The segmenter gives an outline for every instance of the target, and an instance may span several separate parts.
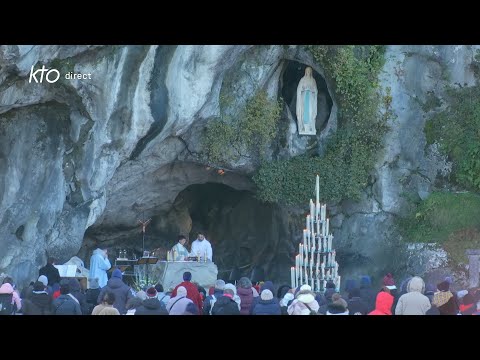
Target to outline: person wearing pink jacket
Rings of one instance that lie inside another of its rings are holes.
[[[11,278],[8,277],[4,279],[4,283],[0,286],[0,294],[13,294],[12,298],[12,302],[16,305],[16,310],[18,311],[21,309],[22,305],[20,297],[18,293],[14,289],[11,283]]]

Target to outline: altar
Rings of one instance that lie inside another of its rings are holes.
[[[215,281],[217,280],[218,270],[217,266],[212,262],[182,261],[159,261],[154,264],[148,265],[149,279],[157,279],[163,286],[165,290],[172,289],[177,285],[183,281],[183,273],[187,271],[191,272],[192,276],[192,280],[191,281],[196,283],[208,290],[209,287],[214,286]],[[142,267],[142,271],[145,265],[135,265],[135,267]]]

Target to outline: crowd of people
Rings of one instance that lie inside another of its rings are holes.
[[[370,276],[362,276],[359,280],[351,279],[346,281],[344,294],[337,293],[334,282],[327,282],[324,293],[316,293],[306,284],[295,288],[285,285],[275,287],[271,280],[253,284],[249,278],[243,276],[234,284],[218,279],[212,287],[207,290],[195,283],[190,272],[183,273],[183,281],[174,288],[167,291],[159,284],[137,291],[125,283],[120,269],[115,269],[103,287],[98,277],[89,279],[87,287],[75,278],[61,279],[54,265],[54,259],[49,259],[49,263],[40,270],[38,279],[20,292],[16,289],[12,278],[8,276],[4,278],[0,287],[0,314],[47,315],[476,315],[480,314],[480,292],[478,288],[462,290],[457,292],[452,290],[452,280],[449,276],[436,285],[426,284],[421,277],[416,276],[405,279],[397,289],[393,275],[387,273],[378,287],[373,286]]]

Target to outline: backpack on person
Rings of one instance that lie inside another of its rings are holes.
[[[14,313],[13,298],[13,294],[0,294],[0,315],[13,315]]]

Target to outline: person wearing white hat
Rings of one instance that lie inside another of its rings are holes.
[[[268,289],[264,289],[260,295],[260,299],[255,305],[252,311],[252,315],[281,315],[281,311],[280,306],[277,301],[275,301],[272,291]]]
[[[224,288],[225,289],[223,290],[228,289],[232,290],[234,294],[233,297],[233,301],[234,299],[237,304],[240,311],[241,308],[241,299],[237,294],[237,289],[235,285],[230,283],[227,283]]]
[[[308,285],[302,285],[301,289],[298,293],[295,300],[291,304],[288,308],[287,311],[289,315],[309,315],[318,312],[319,308],[319,304],[315,299],[315,294],[307,288],[312,288]]]
[[[167,304],[166,309],[170,315],[184,315],[188,304],[193,302],[191,299],[187,298],[187,290],[184,286],[180,286],[177,288],[177,292],[176,296],[171,298]]]

